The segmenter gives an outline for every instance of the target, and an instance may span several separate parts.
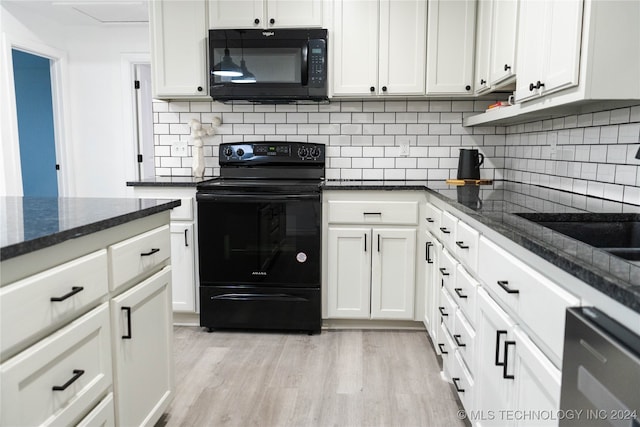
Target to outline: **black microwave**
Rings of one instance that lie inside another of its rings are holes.
[[[213,99],[224,102],[231,101],[245,101],[261,103],[286,103],[304,101],[322,102],[327,100],[327,29],[235,29],[221,30],[209,30],[209,61],[210,95]]]

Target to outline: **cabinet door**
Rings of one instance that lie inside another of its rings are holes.
[[[167,267],[112,300],[111,306],[113,351],[115,362],[115,378],[116,416],[118,425],[127,426],[154,425],[168,405],[173,389],[173,376],[171,294],[171,266]]]
[[[501,412],[511,408],[514,385],[513,380],[507,377],[513,373],[513,359],[506,356],[508,350],[511,357],[512,352],[506,343],[514,340],[513,332],[514,322],[483,289],[478,289],[478,302],[476,348],[476,366],[472,369],[476,374],[476,390],[480,390],[476,397],[476,409],[496,415],[482,420],[478,420],[477,426],[503,426],[511,424],[499,416]]]
[[[207,70],[207,42],[206,5],[204,1],[182,0],[150,1],[150,25],[153,80],[152,78],[153,94],[155,98],[190,97],[208,97]]]
[[[435,0],[428,3],[427,69],[427,94],[466,94],[473,95],[473,71],[474,49],[475,19],[476,0]]]
[[[187,224],[173,223],[171,226],[171,252],[172,274],[172,301],[173,311],[191,312],[195,312],[195,253],[194,227],[192,223]]]
[[[264,28],[267,24],[264,20],[264,0],[209,0],[209,27],[213,29],[218,29],[229,28],[233,29],[246,28]]]
[[[434,238],[432,234],[427,232],[425,255],[425,290],[424,301],[425,307],[424,311],[425,313],[424,324],[433,340],[435,340],[439,317],[437,312],[438,302],[438,294],[441,282],[439,269],[439,255],[442,250],[442,245]]]
[[[352,95],[375,95],[378,90],[378,26],[379,18],[377,1],[365,0],[334,0],[334,19],[332,35],[329,40],[333,54],[333,94],[337,96]]]
[[[476,48],[475,57],[475,92],[479,94],[487,91],[491,88],[490,83],[491,44],[492,22],[492,12],[494,5],[493,0],[479,0],[477,7]]]
[[[327,290],[328,314],[329,318],[351,318],[370,319],[370,288],[371,266],[371,252],[372,248],[370,227],[346,228],[328,228],[328,286]]]
[[[379,40],[380,48],[378,93],[392,95],[421,95],[425,93],[426,36],[426,2],[421,0],[380,0],[380,33]]]
[[[371,316],[371,319],[413,319],[415,287],[416,233],[416,229],[391,229],[373,228],[372,244]]]
[[[273,28],[280,27],[288,28],[301,27],[322,27],[322,8],[323,0],[267,0],[267,8],[266,25]]]
[[[493,87],[514,76],[516,72],[516,65],[515,61],[518,18],[518,0],[492,0],[492,25],[491,46],[490,69],[490,83]]]

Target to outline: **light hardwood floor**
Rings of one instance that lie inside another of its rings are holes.
[[[301,426],[395,426],[466,426],[457,416],[458,405],[450,384],[442,380],[437,360],[425,331],[336,330],[324,331],[319,335],[230,332],[206,332],[203,328],[179,326],[174,328],[176,391],[171,406],[156,426]]]

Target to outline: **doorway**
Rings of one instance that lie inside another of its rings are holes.
[[[47,58],[16,49],[12,49],[12,56],[17,118],[21,174],[23,191],[23,196],[52,197],[58,197],[58,173],[59,167],[56,155],[56,143],[54,123],[53,97],[51,79],[51,60]]]
[[[137,143],[138,179],[155,178],[154,142],[153,137],[153,122],[152,99],[151,74],[151,67],[149,63],[134,63],[135,95],[135,121],[137,137]]]

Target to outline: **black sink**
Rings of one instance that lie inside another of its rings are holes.
[[[640,214],[626,213],[618,214],[602,213],[515,213],[519,216],[562,234],[608,252],[619,257],[632,261],[640,261]]]

